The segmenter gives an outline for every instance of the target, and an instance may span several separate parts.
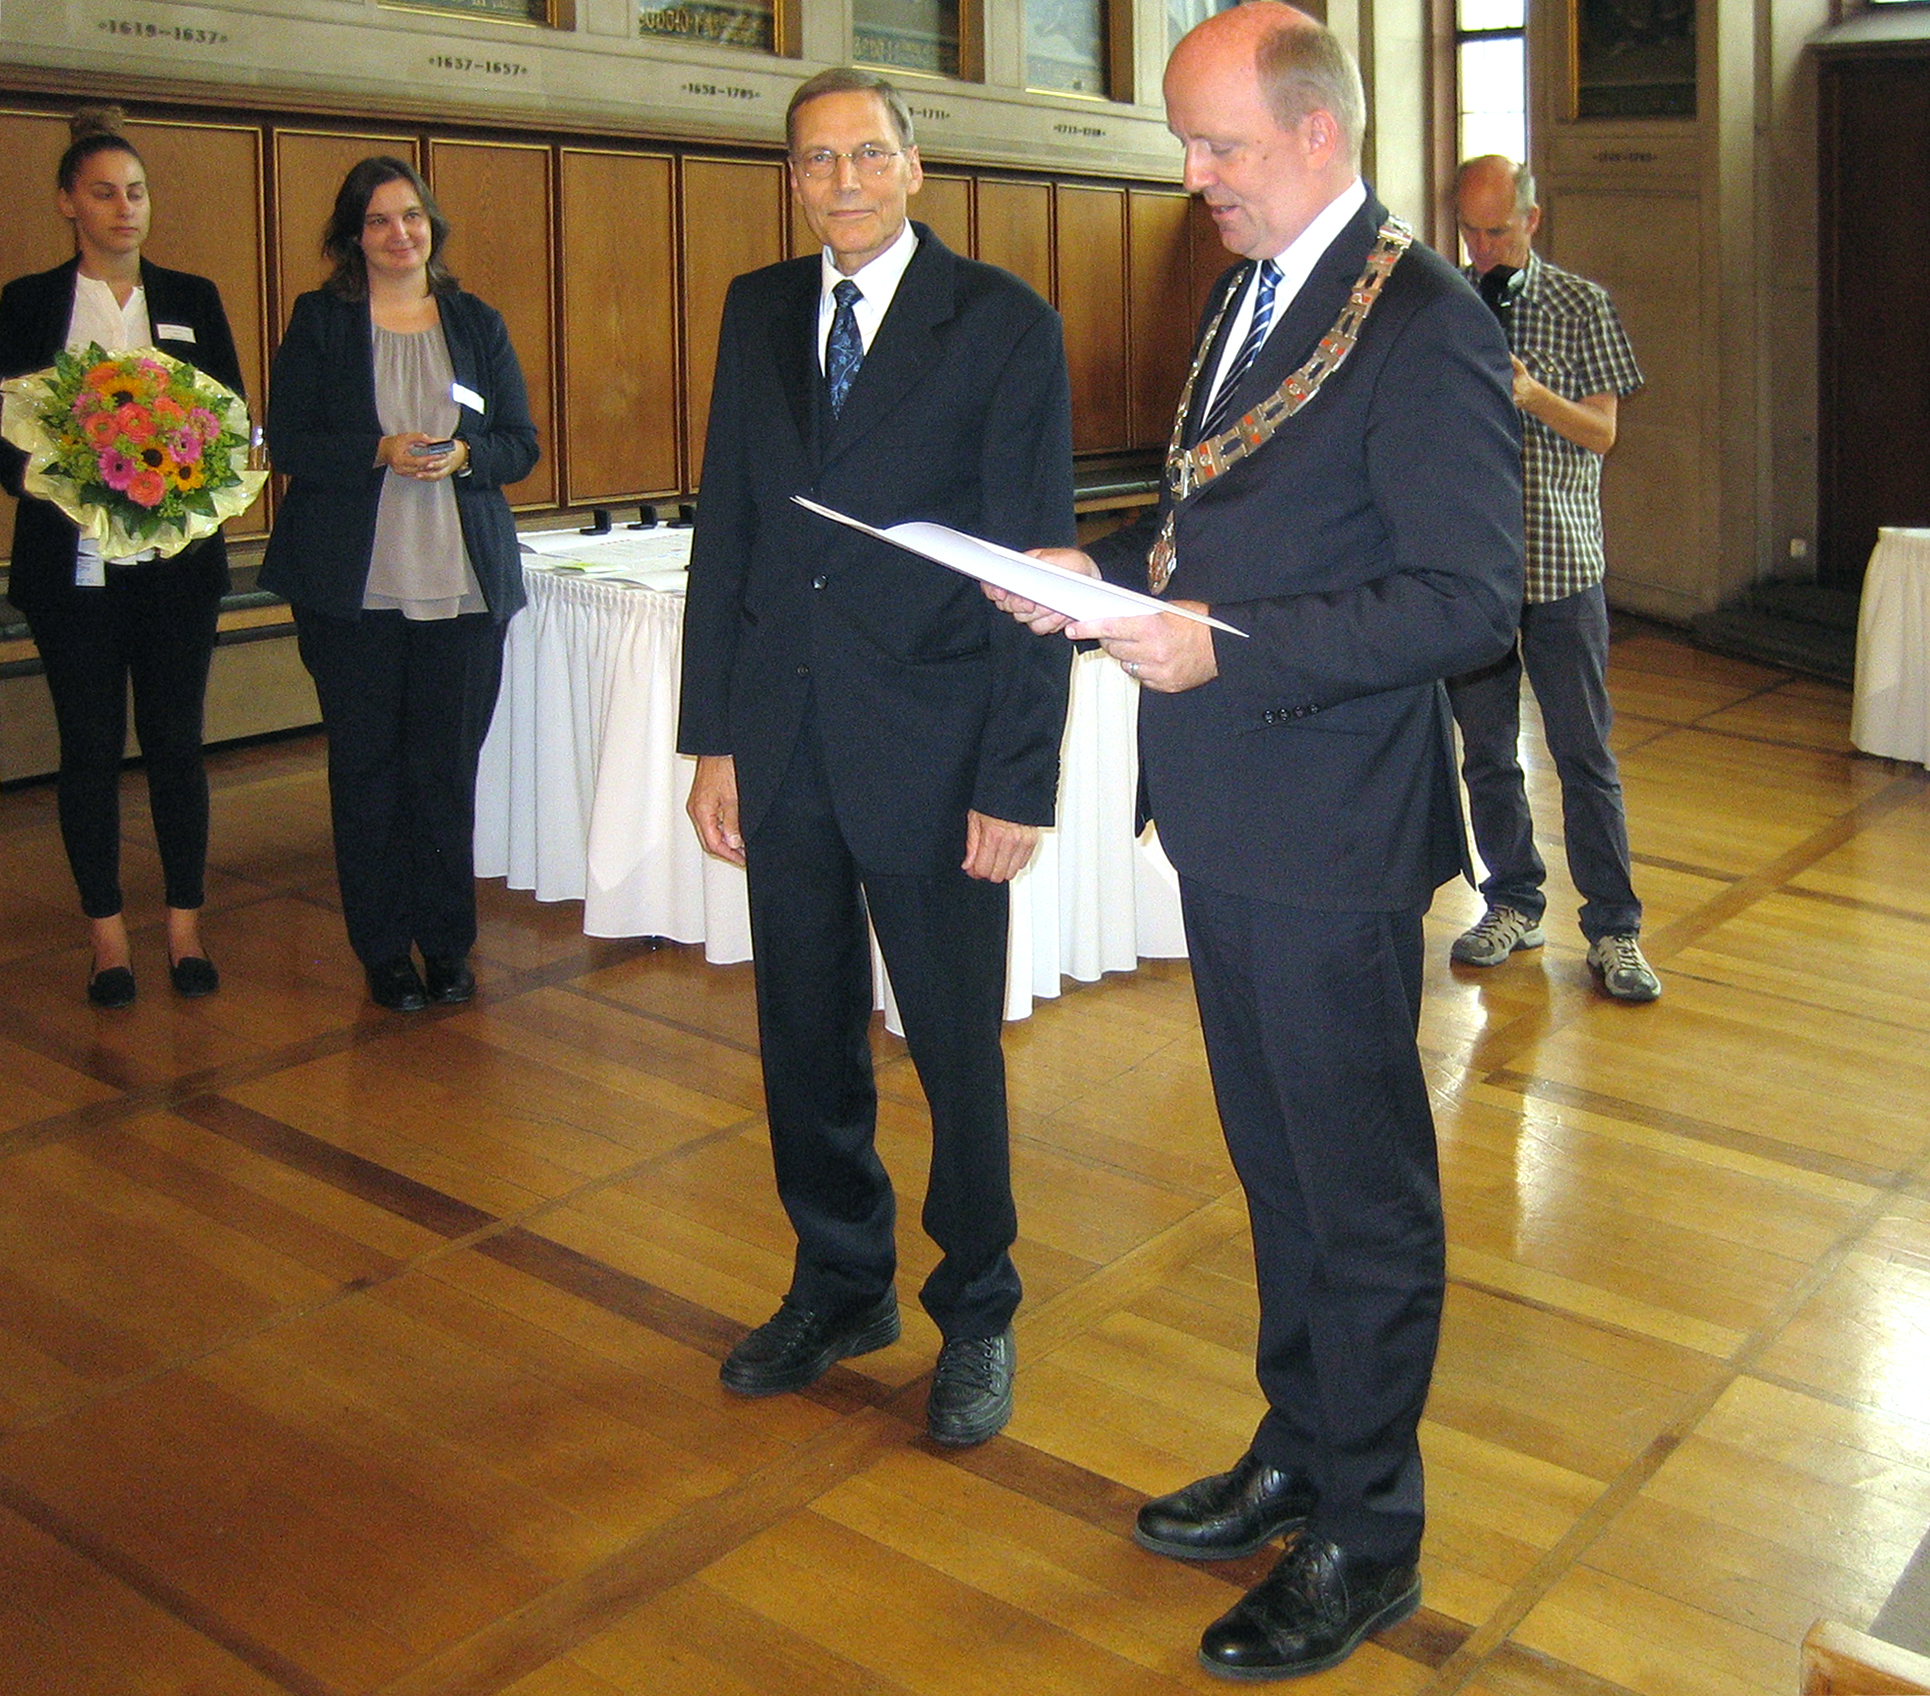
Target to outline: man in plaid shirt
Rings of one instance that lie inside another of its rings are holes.
[[[1642,908],[1633,891],[1621,784],[1607,740],[1612,717],[1605,681],[1608,634],[1599,492],[1601,460],[1615,443],[1619,400],[1644,382],[1610,298],[1601,287],[1544,261],[1530,250],[1540,217],[1531,173],[1507,158],[1490,155],[1463,164],[1456,184],[1459,229],[1472,261],[1467,273],[1502,321],[1514,356],[1514,399],[1522,415],[1527,588],[1516,649],[1491,668],[1451,681],[1450,696],[1461,731],[1474,837],[1487,868],[1485,917],[1452,945],[1454,960],[1489,967],[1543,942],[1545,866],[1538,852],[1517,749],[1521,676],[1534,688],[1561,788],[1567,861],[1582,902],[1580,925],[1589,944],[1587,959],[1608,995],[1626,1001],[1653,1001],[1662,987],[1638,946]]]

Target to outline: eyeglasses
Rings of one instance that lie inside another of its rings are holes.
[[[874,144],[868,144],[849,152],[826,149],[816,149],[806,153],[793,155],[793,163],[805,179],[819,180],[835,175],[838,161],[848,159],[861,174],[874,177],[883,175],[890,167],[892,161],[901,155],[902,150],[884,148]]]

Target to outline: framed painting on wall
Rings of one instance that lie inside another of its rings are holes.
[[[1693,118],[1696,114],[1696,0],[1569,0],[1569,33],[1572,79],[1572,115],[1576,118]]]
[[[383,0],[383,4],[399,9],[462,15],[495,21],[532,24],[565,28],[573,26],[573,0]]]
[[[637,11],[640,34],[679,38],[710,44],[737,46],[767,52],[775,50],[773,0],[644,0]]]

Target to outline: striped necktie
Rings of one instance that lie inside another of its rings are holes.
[[[1255,359],[1266,337],[1273,311],[1275,290],[1282,273],[1272,259],[1261,262],[1259,280],[1249,330],[1219,388],[1200,432],[1201,438],[1218,433],[1229,420],[1233,396]]]
[[[833,291],[836,308],[826,348],[826,371],[832,412],[834,417],[840,412],[864,355],[862,338],[855,319],[854,303],[863,296],[857,284],[847,278],[839,281]]]

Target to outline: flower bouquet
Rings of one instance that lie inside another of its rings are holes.
[[[267,471],[249,468],[250,431],[245,403],[234,392],[193,366],[152,348],[108,356],[96,343],[77,353],[62,350],[51,369],[1,382],[0,434],[28,455],[22,484],[28,493],[55,503],[110,560],[152,551],[173,556],[249,506],[260,492]]]

